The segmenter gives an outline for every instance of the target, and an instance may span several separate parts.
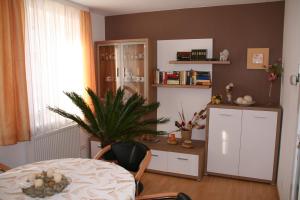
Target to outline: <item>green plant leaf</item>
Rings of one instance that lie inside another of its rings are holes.
[[[150,103],[146,103],[146,100],[140,95],[136,93],[129,97],[128,100],[124,100],[125,90],[120,88],[114,94],[111,90],[106,93],[104,101],[101,101],[97,95],[88,87],[86,91],[91,99],[93,108],[90,107],[81,96],[74,92],[64,92],[81,111],[83,114],[84,118],[80,118],[78,115],[69,113],[60,108],[54,107],[47,107],[52,111],[64,117],[72,120],[87,131],[104,141],[108,141],[110,142],[122,140],[131,140],[140,135],[145,134],[151,134],[156,135],[167,134],[163,131],[158,131],[155,129],[155,125],[165,123],[170,120],[166,118],[152,118],[148,119],[146,116],[155,111],[156,111],[160,104],[158,102]]]

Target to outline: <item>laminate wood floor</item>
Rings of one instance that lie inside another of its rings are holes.
[[[193,180],[149,173],[145,173],[142,178],[142,182],[144,185],[144,190],[142,195],[148,194],[152,194],[164,192],[183,192],[187,194],[194,200],[279,200],[276,186],[264,183],[261,183],[224,178],[212,176],[206,176],[200,181]]]

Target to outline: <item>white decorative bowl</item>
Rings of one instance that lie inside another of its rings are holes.
[[[242,104],[238,103],[235,99],[234,103],[240,106],[245,106],[245,107],[254,105],[256,102],[254,101],[250,102],[246,104]]]

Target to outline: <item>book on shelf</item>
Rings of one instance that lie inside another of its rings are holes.
[[[201,85],[210,86],[211,84],[211,77],[210,72],[206,71],[196,71],[192,70],[186,71],[162,71],[156,70],[155,75],[155,84],[177,85]]]

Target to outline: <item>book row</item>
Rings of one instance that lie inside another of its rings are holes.
[[[211,76],[210,72],[204,71],[196,71],[192,70],[188,71],[161,71],[157,70],[155,74],[155,84],[159,84],[178,85],[201,85],[210,86],[211,84]]]

